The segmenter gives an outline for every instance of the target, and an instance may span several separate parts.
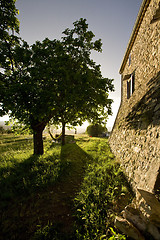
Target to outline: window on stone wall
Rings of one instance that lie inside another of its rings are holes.
[[[129,99],[131,95],[131,90],[130,92],[131,86],[131,81],[127,81],[127,99]]]
[[[130,79],[127,81],[127,99],[129,99],[132,95],[135,90],[135,73],[134,71],[131,75]]]
[[[133,95],[133,93],[135,89],[135,72],[133,72],[131,76],[131,80],[132,86],[131,92]]]

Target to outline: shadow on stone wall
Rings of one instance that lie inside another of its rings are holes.
[[[137,104],[133,107],[131,112],[127,115],[126,120],[128,127],[136,130],[141,129],[146,129],[151,123],[153,126],[160,125],[160,71],[159,71],[156,77],[152,78],[148,83],[147,85],[149,89],[149,90]]]

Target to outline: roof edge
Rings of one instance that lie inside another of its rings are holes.
[[[138,13],[136,21],[131,34],[127,47],[122,63],[120,68],[119,72],[121,75],[123,71],[129,56],[131,50],[134,43],[139,29],[143,19],[146,11],[151,1],[152,0],[143,0],[143,1],[141,5],[140,9]]]

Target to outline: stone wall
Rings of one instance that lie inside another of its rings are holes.
[[[155,15],[160,4],[160,0],[144,0],[141,5],[146,4],[145,14],[140,26],[134,25],[139,27],[136,33],[135,31],[136,36],[134,43],[127,46],[133,46],[130,50],[130,59],[124,58],[121,69],[122,89],[121,103],[113,129],[112,133],[109,139],[110,146],[116,158],[121,164],[136,194],[136,197],[130,206],[126,206],[121,216],[116,218],[115,223],[120,230],[133,239],[142,240],[153,239],[160,240],[160,21],[151,24],[151,21]],[[127,94],[127,82],[131,81],[131,74],[134,73],[135,79],[134,90],[128,98]],[[128,55],[128,47],[126,52]]]
[[[151,192],[156,191],[155,187],[159,189],[160,181],[158,185],[157,177],[159,177],[160,161],[160,21],[153,24],[150,23],[155,13],[159,6],[159,0],[151,0],[144,17],[138,32],[133,46],[130,53],[131,59],[130,65],[128,60],[122,73],[122,101],[111,136],[109,140],[111,148],[116,157],[120,162],[131,182],[134,189],[141,188]],[[128,75],[135,72],[135,90],[130,98],[127,100],[127,80],[123,80]]]

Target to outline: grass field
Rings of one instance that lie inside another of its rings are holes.
[[[131,200],[132,196],[129,186],[118,164],[115,162],[114,157],[109,148],[107,139],[101,138],[76,137],[76,142],[68,144],[62,147],[60,144],[53,143],[49,138],[44,141],[45,154],[42,156],[33,156],[33,144],[32,139],[28,136],[17,136],[4,134],[0,136],[0,230],[0,240],[15,240],[42,239],[46,240],[63,239],[109,239],[112,234],[109,227],[113,227],[114,217]],[[127,239],[121,236],[114,239]]]

